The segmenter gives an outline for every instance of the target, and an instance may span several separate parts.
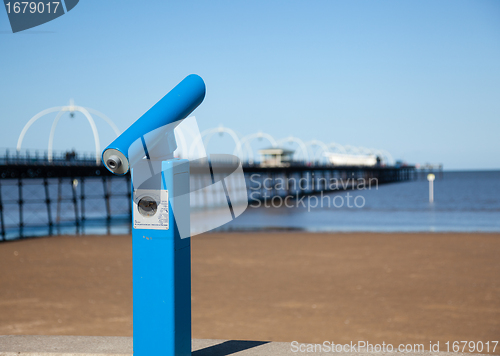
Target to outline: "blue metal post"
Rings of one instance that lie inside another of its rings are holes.
[[[157,190],[167,190],[169,195],[168,218],[169,225],[167,230],[145,229],[134,228],[132,233],[133,243],[133,320],[134,356],[164,355],[173,356],[186,356],[191,355],[191,280],[190,257],[190,237],[181,238],[178,223],[173,215],[174,208],[176,214],[189,214],[189,164],[187,160],[173,159],[161,162],[161,176],[155,177],[147,188],[153,188],[157,184]],[[189,220],[182,219],[179,223],[189,224]],[[137,204],[133,204],[134,214],[137,214]],[[132,168],[133,175],[137,168]]]
[[[151,108],[105,149],[102,156],[105,167],[116,175],[125,175],[130,169],[132,177],[131,193],[133,228],[132,232],[133,246],[133,328],[134,356],[191,356],[191,292],[189,218],[190,212],[189,161],[172,158],[176,147],[174,129],[184,119],[203,101],[205,94],[205,84],[198,75],[189,75]]]

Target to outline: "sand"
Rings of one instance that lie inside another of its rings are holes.
[[[216,233],[206,234],[192,239],[192,282],[193,338],[318,342],[327,340],[342,343],[361,340],[377,343],[406,344],[440,342],[441,350],[446,350],[444,343],[448,341],[500,341],[500,234],[361,233],[313,234],[295,232],[291,233]],[[132,336],[132,252],[130,236],[64,236],[31,239],[0,244],[0,334]],[[500,354],[500,345],[494,353]]]

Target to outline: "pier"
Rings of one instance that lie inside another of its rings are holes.
[[[120,132],[112,120],[100,112],[91,108],[76,105],[71,99],[69,105],[49,108],[34,115],[26,124],[20,134],[15,149],[0,149],[0,241],[42,235],[101,233],[129,233],[132,210],[130,187],[131,183],[130,174],[116,176],[110,173],[101,162],[101,149],[98,132],[94,117],[104,120],[118,137]],[[179,146],[174,156],[190,160],[191,212],[210,211],[228,206],[234,219],[234,206],[245,207],[249,204],[278,200],[300,199],[305,196],[322,195],[361,187],[406,181],[419,178],[417,167],[395,161],[390,153],[382,149],[373,149],[316,140],[304,141],[297,137],[291,136],[279,139],[261,131],[241,137],[232,129],[221,125],[199,133],[195,117],[186,119],[188,123],[184,129],[177,127],[175,133]],[[68,116],[73,119],[76,115],[85,118],[92,130],[95,148],[94,152],[54,151],[53,144],[57,125]],[[35,122],[53,113],[57,113],[52,122],[47,151],[21,149],[26,134]],[[210,142],[224,136],[230,138],[234,149],[231,155],[207,155],[206,150]],[[260,157],[255,157],[251,144],[256,141],[265,141],[269,146],[258,151]],[[243,169],[244,180],[236,178],[232,173],[237,169]],[[231,198],[226,186],[231,185]]]
[[[114,176],[101,164],[96,163],[94,154],[67,152],[53,153],[53,157],[49,160],[47,152],[4,150],[0,158],[0,241],[42,235],[50,235],[64,233],[87,233],[104,226],[109,234],[116,226],[121,234],[128,231],[132,207],[130,193],[130,175]],[[283,162],[278,165],[274,164],[243,161],[242,165],[245,177],[246,187],[242,187],[239,196],[249,199],[249,203],[287,196],[293,199],[306,195],[312,195],[356,188],[360,184],[384,184],[406,181],[418,178],[414,166],[341,166],[325,163],[295,161]],[[191,163],[191,204],[193,209],[213,209],[227,202],[208,195],[200,189],[210,184],[200,168],[201,163],[196,161]],[[216,182],[227,178],[238,162],[230,162],[214,159],[210,163],[219,167],[211,179]]]

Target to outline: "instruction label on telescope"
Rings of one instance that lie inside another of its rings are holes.
[[[144,229],[169,230],[169,209],[168,190],[136,189],[138,190],[134,190],[134,202],[133,213],[134,229]]]

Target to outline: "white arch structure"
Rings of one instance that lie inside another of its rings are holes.
[[[337,143],[333,142],[332,142],[327,145],[330,151],[330,149],[333,149],[339,151],[341,153],[347,153],[346,149],[341,145]]]
[[[329,152],[329,149],[327,145],[321,141],[317,140],[312,140],[305,143],[306,148],[319,147],[320,149],[319,153],[320,152],[322,153]],[[316,156],[315,152],[311,150],[312,155],[313,159],[317,157]],[[321,157],[317,160],[319,160],[323,157],[319,156]]]
[[[198,149],[198,156],[202,156],[206,153],[205,148],[216,133],[222,134],[227,133],[233,140],[236,146],[232,154],[243,158],[243,145],[245,145],[249,161],[253,161],[253,152],[250,145],[253,140],[258,139],[267,139],[273,148],[283,143],[294,143],[299,146],[304,156],[305,161],[310,161],[310,156],[308,148],[315,147],[319,147],[322,153],[336,151],[343,154],[352,154],[356,155],[365,154],[372,154],[380,156],[384,160],[386,164],[393,164],[394,160],[392,156],[388,151],[379,149],[371,149],[363,147],[356,147],[349,145],[343,146],[334,142],[329,143],[328,145],[318,140],[312,140],[305,143],[300,139],[296,137],[290,136],[277,141],[270,134],[259,132],[248,135],[240,139],[236,132],[231,129],[221,125],[221,126],[203,131],[200,135],[196,135],[189,129],[187,133],[191,136],[196,136],[189,148],[183,131],[176,130],[175,133],[180,143],[180,147],[182,154],[188,158],[193,157],[195,150]],[[86,118],[93,132],[96,154],[96,163],[99,164],[101,160],[99,136],[95,123],[91,114],[95,115],[103,119],[113,130],[117,136],[121,133],[112,120],[97,110],[74,105],[72,99],[69,106],[65,106],[53,107],[40,112],[31,118],[23,128],[17,142],[17,153],[21,150],[22,143],[29,128],[39,119],[44,116],[54,112],[58,112],[52,124],[49,138],[48,149],[48,160],[53,161],[53,142],[56,128],[63,114],[67,112],[71,114],[78,112],[82,113]],[[316,155],[312,152],[313,157]]]
[[[82,107],[75,106],[68,109],[63,108],[56,116],[53,122],[50,133],[49,137],[48,150],[48,159],[50,163],[53,159],[53,141],[55,133],[56,128],[62,115],[67,111],[72,112],[78,111],[84,114],[91,127],[93,134],[95,143],[96,157],[96,164],[99,164],[101,159],[100,154],[100,144],[98,132],[93,119],[89,113],[86,109]],[[75,110],[69,110],[73,108]]]
[[[46,109],[33,116],[24,127],[18,139],[16,150],[19,152],[21,148],[22,142],[27,131],[31,126],[34,122],[35,122],[40,118],[48,114],[54,112],[59,111],[64,107],[55,107],[47,109]]]
[[[334,142],[327,144],[318,140],[312,140],[305,143],[299,138],[291,136],[276,141],[270,134],[259,132],[248,135],[240,139],[235,131],[221,125],[219,127],[206,130],[194,141],[190,148],[189,155],[192,156],[195,150],[202,141],[206,148],[213,136],[218,133],[220,134],[227,133],[232,137],[236,145],[233,154],[243,159],[244,145],[247,150],[249,160],[253,160],[253,153],[250,144],[254,139],[264,138],[268,140],[273,147],[286,143],[294,143],[298,145],[304,156],[305,161],[310,161],[311,156],[309,152],[309,147],[319,147],[323,153],[336,151],[342,154],[351,154],[355,155],[370,154],[378,155],[384,160],[386,164],[392,164],[394,161],[390,153],[385,150],[365,148],[348,145],[344,146]]]
[[[16,150],[17,149],[18,153],[21,149],[22,143],[29,128],[39,119],[44,116],[53,112],[58,112],[52,124],[49,138],[48,149],[48,160],[53,161],[53,141],[55,133],[55,130],[63,114],[67,112],[71,114],[75,112],[80,112],[85,116],[91,127],[93,133],[96,153],[96,164],[99,164],[101,160],[100,151],[100,144],[98,132],[94,121],[90,113],[91,112],[95,115],[101,118],[109,124],[117,136],[121,133],[113,122],[105,115],[93,109],[81,107],[82,106],[75,106],[71,99],[70,105],[61,107],[55,107],[44,110],[32,117],[24,127],[18,139]]]
[[[285,143],[296,143],[301,149],[305,157],[305,161],[309,161],[309,154],[306,146],[303,141],[298,138],[292,136],[288,136],[290,137],[284,138],[278,141],[278,144]]]
[[[357,147],[356,149],[358,150],[359,154],[372,154],[380,157],[386,164],[390,164],[394,163],[394,161],[391,154],[385,150],[362,147]]]
[[[274,137],[269,134],[259,131],[259,132],[245,136],[240,141],[233,152],[233,155],[240,157],[240,159],[243,159],[243,154],[242,147],[245,143],[247,150],[249,162],[253,162],[254,157],[253,155],[253,151],[251,148],[251,142],[255,139],[266,139],[270,143],[272,147],[277,147],[278,144]]]
[[[88,112],[101,118],[106,121],[113,130],[115,132],[116,136],[119,136],[121,132],[110,118],[98,111],[90,108],[85,108]]]
[[[221,125],[219,127],[203,131],[192,143],[189,152],[189,157],[193,157],[195,149],[199,148],[199,144],[203,142],[204,148],[208,147],[209,142],[214,135],[218,133],[222,135],[222,134],[226,133],[230,135],[234,142],[237,147],[240,145],[240,140],[238,136],[235,131]]]
[[[345,145],[344,148],[346,151],[346,153],[355,154],[360,154],[363,152],[357,147],[349,145]]]
[[[360,146],[356,148],[360,154],[376,154],[376,150],[374,149],[367,148],[362,146]]]
[[[382,157],[385,157],[387,165],[388,164],[394,164],[394,160],[392,156],[388,151],[384,150],[378,150],[376,151],[382,155]]]
[[[269,141],[273,148],[284,143],[294,143],[298,145],[304,156],[305,161],[310,161],[311,157],[309,150],[312,147],[319,147],[321,152],[332,152],[336,151],[341,154],[350,154],[354,155],[371,154],[378,155],[384,160],[386,164],[392,164],[394,161],[390,153],[385,150],[373,149],[348,145],[344,146],[334,142],[327,144],[318,140],[312,140],[305,143],[300,139],[296,137],[290,136],[276,141],[270,134],[259,132],[245,136],[240,139],[236,132],[228,128],[221,125],[221,126],[203,131],[200,136],[194,140],[190,147],[189,156],[192,157],[196,148],[200,149],[199,145],[203,142],[205,148],[216,133],[222,134],[226,133],[230,135],[236,146],[232,154],[244,159],[245,148],[247,151],[247,156],[250,162],[253,160],[253,152],[250,144],[253,140],[264,138]],[[316,155],[312,152],[313,158]]]

